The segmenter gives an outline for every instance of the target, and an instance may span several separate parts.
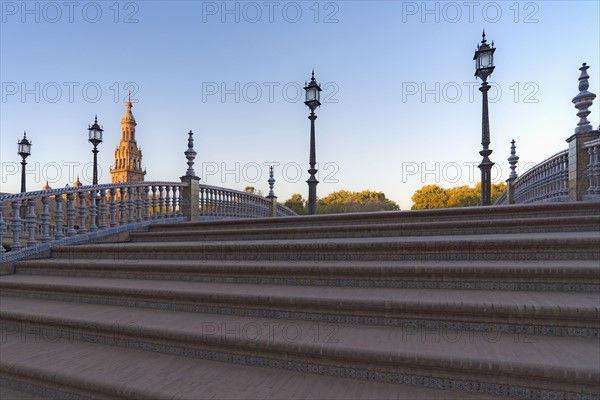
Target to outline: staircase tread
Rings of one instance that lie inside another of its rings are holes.
[[[38,341],[10,337],[1,343],[0,364],[4,371],[25,371],[38,377],[47,377],[59,382],[65,382],[98,392],[112,390],[111,395],[121,395],[128,398],[161,399],[187,399],[194,400],[219,398],[224,399],[299,399],[316,398],[339,399],[413,399],[417,398],[438,399],[476,399],[489,398],[476,393],[456,392],[349,379],[296,372],[279,369],[265,368],[194,359],[150,352],[66,340]]]
[[[163,242],[136,242],[114,243],[84,244],[61,248],[65,250],[74,251],[88,248],[97,249],[118,247],[122,251],[132,248],[145,248],[182,247],[187,248],[202,247],[213,244],[217,246],[230,245],[239,245],[282,244],[314,244],[326,246],[328,244],[366,244],[379,243],[383,244],[421,242],[429,243],[434,242],[475,242],[512,241],[571,239],[600,239],[600,232],[590,231],[582,232],[548,232],[526,233],[494,234],[456,235],[422,236],[384,237],[310,239],[312,238],[300,239],[246,240],[212,241],[192,242],[175,240]]]
[[[418,272],[424,269],[431,270],[453,270],[466,272],[479,269],[489,272],[503,269],[518,272],[523,270],[560,272],[560,270],[569,270],[574,269],[578,271],[582,269],[600,271],[600,263],[595,260],[577,260],[511,261],[502,260],[494,261],[481,260],[473,261],[425,261],[421,260],[409,261],[356,261],[352,260],[311,262],[307,261],[263,260],[258,261],[208,260],[171,259],[157,257],[153,259],[136,259],[126,258],[116,259],[56,258],[23,260],[17,263],[17,270],[23,267],[38,266],[42,267],[67,266],[79,269],[93,268],[95,266],[117,266],[159,267],[167,270],[171,267],[223,267],[225,273],[228,268],[239,269],[250,268],[254,269],[265,268],[308,270],[330,269],[334,272],[338,270],[363,270],[386,269],[386,273],[392,270],[402,270]]]
[[[365,224],[358,220],[342,224],[321,224],[310,226],[299,226],[291,222],[287,224],[274,224],[270,226],[260,224],[242,229],[238,227],[213,227],[213,229],[200,229],[194,226],[179,225],[166,227],[159,225],[151,226],[147,232],[132,232],[137,236],[156,235],[162,233],[190,234],[195,233],[203,235],[229,233],[268,232],[302,231],[341,230],[361,229],[370,230],[380,228],[392,229],[397,228],[411,229],[412,227],[427,228],[431,229],[436,226],[451,227],[461,225],[479,225],[476,227],[494,227],[502,224],[522,226],[524,220],[508,216],[501,218],[491,219],[482,215],[479,219],[457,220],[401,220],[381,221]],[[525,218],[528,224],[542,223],[543,224],[550,223],[558,227],[565,222],[570,225],[575,224],[580,220],[587,224],[597,224],[598,216],[581,215],[577,216],[536,216]]]
[[[483,311],[487,313],[500,312],[517,312],[522,315],[538,316],[544,314],[554,316],[560,312],[572,311],[588,317],[592,314],[597,319],[600,307],[600,293],[588,292],[573,292],[496,291],[482,290],[379,288],[375,289],[368,287],[335,287],[255,284],[237,283],[214,283],[202,282],[83,277],[73,277],[15,274],[0,277],[0,286],[6,288],[35,287],[53,290],[67,290],[82,293],[90,291],[121,294],[144,295],[158,299],[163,298],[191,298],[198,297],[245,302],[252,301],[256,304],[269,305],[283,303],[289,306],[298,306],[306,302],[322,306],[337,306],[364,307],[382,310],[400,310],[404,307],[409,306],[434,311],[441,307]]]
[[[209,343],[228,341],[233,344],[243,344],[254,350],[274,348],[281,351],[315,355],[326,355],[342,354],[346,357],[364,358],[424,365],[452,360],[454,365],[467,365],[476,370],[486,372],[511,369],[525,375],[530,369],[535,374],[561,376],[562,371],[575,371],[582,375],[591,374],[597,379],[600,375],[600,349],[597,338],[542,336],[472,332],[427,330],[419,332],[412,328],[320,323],[309,321],[285,321],[274,319],[195,313],[57,301],[2,297],[2,309],[0,316],[5,320],[18,318],[53,326],[60,323],[75,324],[84,327],[92,327],[95,332],[102,328],[127,327],[138,333],[145,332],[156,337],[183,340],[196,345],[204,339],[213,339]]]

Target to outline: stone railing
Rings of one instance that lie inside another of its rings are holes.
[[[186,182],[140,182],[63,188],[0,196],[0,250],[0,262],[12,261],[47,250],[54,245],[72,244],[139,228],[158,223],[177,222],[208,218],[248,218],[296,215],[292,210],[276,202],[276,197],[267,198],[249,193],[205,185],[197,186],[196,197],[190,195],[190,185]],[[194,197],[199,199],[198,212],[190,213],[187,206]],[[9,250],[11,257],[5,256]]]
[[[587,173],[589,181],[589,186],[587,191],[587,195],[583,195],[585,200],[600,200],[600,138],[586,143],[582,146],[587,150],[588,156],[588,160]]]
[[[564,150],[543,161],[520,176],[513,182],[514,192],[514,203],[519,204],[568,201],[569,188],[568,183],[568,150]],[[500,202],[502,196],[495,204],[505,204]],[[503,200],[506,201],[506,195]]]
[[[0,196],[0,243],[7,244],[11,253],[50,243],[66,244],[87,240],[149,224],[154,221],[171,222],[186,219],[182,212],[182,193],[187,184],[168,182],[141,182],[73,187],[7,195]],[[4,256],[6,250],[4,246],[0,246],[0,255]]]
[[[266,198],[255,194],[205,185],[200,185],[199,190],[199,205],[201,217],[211,216],[218,217],[247,218],[278,216],[294,216],[297,214],[288,208],[276,202],[276,198]]]

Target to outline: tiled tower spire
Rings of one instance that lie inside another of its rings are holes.
[[[141,148],[138,148],[135,136],[135,132],[137,124],[131,110],[132,104],[129,92],[128,100],[126,104],[126,111],[121,121],[122,127],[122,137],[119,145],[115,151],[115,162],[113,167],[110,171],[112,176],[112,183],[131,182],[137,182],[144,181],[144,177],[147,172],[141,168],[142,156]]]

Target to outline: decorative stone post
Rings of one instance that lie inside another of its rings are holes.
[[[271,203],[270,214],[271,217],[276,217],[277,215],[277,196],[275,196],[274,191],[274,186],[275,182],[274,175],[274,171],[273,166],[270,166],[269,179],[268,181],[270,190],[267,199],[270,199]]]
[[[511,171],[509,177],[506,182],[507,182],[507,204],[514,204],[514,182],[518,176],[516,170],[516,166],[519,158],[516,154],[516,150],[515,141],[514,138],[511,142],[511,149],[510,156],[508,159]]]
[[[584,62],[579,69],[581,72],[579,79],[579,93],[572,100],[573,105],[578,111],[576,115],[580,118],[573,135],[566,140],[568,144],[568,167],[569,201],[580,201],[586,193],[589,185],[589,179],[587,175],[588,159],[588,154],[587,149],[583,147],[584,143],[591,141],[600,137],[599,132],[594,130],[587,117],[591,113],[588,109],[593,103],[596,95],[588,91],[589,86],[587,70],[589,68]]]
[[[185,175],[181,177],[181,182],[187,184],[182,188],[181,201],[180,206],[183,212],[183,215],[191,221],[199,217],[200,213],[199,200],[199,191],[200,189],[199,184],[200,178],[196,176],[195,172],[193,168],[195,158],[197,153],[194,149],[194,144],[193,133],[190,129],[188,140],[188,148],[184,153],[187,159],[188,168]]]

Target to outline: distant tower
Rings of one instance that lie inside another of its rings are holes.
[[[132,106],[129,92],[128,101],[126,104],[126,112],[121,122],[122,126],[122,137],[119,145],[115,151],[115,160],[114,167],[109,170],[112,176],[112,183],[133,182],[139,182],[144,181],[144,177],[147,172],[141,168],[142,152],[138,147],[135,137],[135,132],[136,122],[131,110]]]

